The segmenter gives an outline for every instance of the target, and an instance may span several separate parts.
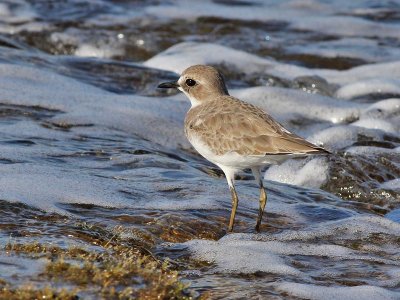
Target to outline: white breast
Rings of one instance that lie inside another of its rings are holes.
[[[239,170],[252,167],[279,163],[289,158],[289,155],[248,155],[244,156],[232,151],[233,152],[228,152],[222,155],[218,155],[197,136],[193,134],[193,135],[188,136],[189,141],[196,150],[205,158],[218,166],[223,166]]]

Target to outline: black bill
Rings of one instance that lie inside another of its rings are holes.
[[[172,82],[168,82],[162,83],[158,85],[158,88],[178,88],[179,86],[180,85],[176,82],[174,81]]]

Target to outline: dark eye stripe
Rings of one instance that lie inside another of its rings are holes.
[[[185,82],[187,86],[194,86],[196,83],[197,82],[192,79],[187,79]]]

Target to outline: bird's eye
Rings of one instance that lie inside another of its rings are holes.
[[[186,85],[191,87],[195,85],[196,83],[196,81],[192,79],[188,79],[185,81]]]

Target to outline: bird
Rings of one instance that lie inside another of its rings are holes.
[[[223,76],[216,68],[206,65],[193,65],[184,70],[178,80],[159,84],[158,88],[177,89],[185,94],[192,104],[185,117],[184,126],[185,135],[191,144],[200,155],[220,168],[224,173],[231,193],[232,207],[228,228],[228,232],[233,232],[235,217],[239,199],[235,187],[235,173],[250,168],[260,190],[258,215],[255,230],[259,232],[262,219],[267,200],[267,195],[261,174],[262,168],[267,165],[280,163],[292,157],[305,156],[311,154],[326,154],[330,152],[321,147],[313,144],[286,129],[261,108],[229,95]]]

